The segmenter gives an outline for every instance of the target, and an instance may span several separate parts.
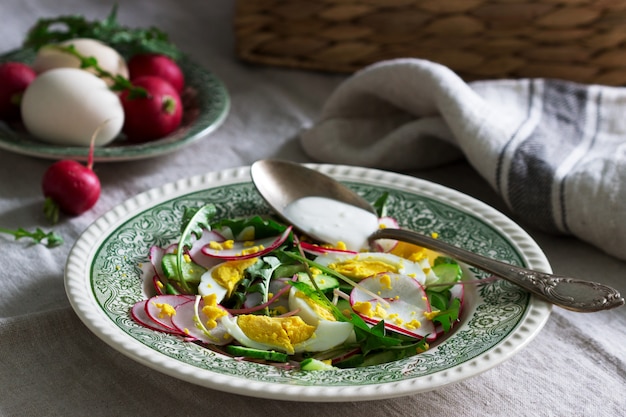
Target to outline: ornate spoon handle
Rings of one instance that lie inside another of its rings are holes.
[[[379,239],[391,239],[416,244],[443,253],[463,262],[493,274],[516,284],[543,299],[555,305],[571,310],[581,312],[591,312],[610,309],[623,305],[624,300],[617,290],[603,284],[540,272],[511,265],[476,254],[441,241],[409,230],[386,228],[373,233],[369,238],[370,242]]]

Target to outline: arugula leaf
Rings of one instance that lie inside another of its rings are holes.
[[[139,53],[157,53],[166,55],[176,60],[182,58],[182,53],[174,44],[170,42],[167,34],[154,27],[143,29],[139,28],[133,29],[120,25],[117,20],[117,5],[114,5],[108,16],[103,20],[90,21],[79,15],[69,15],[52,18],[39,19],[29,31],[23,44],[24,48],[32,48],[37,50],[46,45],[76,38],[90,38],[99,40],[124,54],[129,56]]]
[[[189,250],[193,244],[194,238],[198,239],[202,234],[204,229],[210,229],[210,220],[217,212],[216,207],[212,204],[208,204],[199,208],[186,208],[183,217],[182,232],[176,253],[177,271],[179,277],[184,277],[182,267],[184,261],[182,256]],[[181,279],[181,286],[184,292],[190,292],[190,288],[188,284],[185,280]]]
[[[282,264],[278,258],[272,256],[268,256],[262,258],[246,270],[249,275],[252,282],[256,282],[256,284],[249,287],[248,292],[259,292],[262,296],[262,303],[266,303],[269,298],[269,283],[276,268]],[[268,308],[266,308],[266,313],[268,313]]]
[[[387,208],[386,204],[389,196],[389,192],[384,192],[373,204],[373,206],[378,216],[378,217],[382,217],[386,216]]]
[[[458,298],[454,298],[450,304],[448,309],[440,311],[432,320],[436,325],[438,323],[442,325],[444,332],[448,332],[452,327],[453,324],[459,319],[460,305],[460,301]]]

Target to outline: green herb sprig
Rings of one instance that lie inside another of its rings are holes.
[[[70,15],[40,19],[35,24],[29,31],[23,44],[24,48],[32,48],[37,50],[46,45],[76,38],[89,38],[98,40],[114,48],[124,55],[131,56],[138,53],[153,53],[164,54],[176,60],[182,58],[182,53],[169,39],[168,35],[155,27],[145,28],[130,28],[120,25],[117,20],[117,5],[115,5],[106,19],[90,21],[79,15]]]
[[[0,233],[8,234],[14,236],[16,240],[24,238],[31,239],[36,243],[41,243],[50,248],[56,247],[61,245],[65,242],[62,237],[54,231],[46,232],[39,228],[38,228],[33,232],[28,231],[22,228],[19,228],[15,230],[0,227]]]
[[[66,46],[55,45],[50,47],[72,55],[80,60],[80,68],[85,69],[92,68],[100,78],[109,78],[113,83],[110,87],[112,91],[129,91],[129,99],[140,98],[144,98],[148,97],[148,93],[144,88],[133,85],[128,79],[118,74],[113,74],[100,67],[96,58],[92,56],[85,56],[78,52],[73,43]]]

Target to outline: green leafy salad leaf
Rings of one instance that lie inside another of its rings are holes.
[[[386,216],[387,212],[387,204],[389,196],[389,192],[384,192],[372,205],[377,213],[378,217],[382,217]]]
[[[208,204],[198,208],[190,208],[186,207],[183,216],[183,220],[181,228],[181,235],[176,254],[177,271],[181,286],[183,291],[187,293],[191,290],[188,283],[183,279],[184,275],[183,270],[183,255],[189,250],[193,244],[194,240],[200,238],[205,229],[210,230],[210,222],[217,212],[216,207],[212,204]]]
[[[262,294],[262,303],[267,303],[269,296],[269,284],[274,272],[281,264],[280,260],[276,257],[272,256],[267,256],[262,258],[254,264],[247,268],[246,272],[249,274],[249,278],[252,285],[249,286],[247,292],[254,292]],[[267,306],[265,309],[266,314],[270,312]]]
[[[244,229],[250,228],[254,230],[254,239],[257,239],[279,235],[285,231],[287,227],[271,219],[266,219],[259,216],[253,216],[253,217],[241,219],[225,219],[212,223],[211,226],[213,230],[219,230],[223,228],[229,228],[232,232],[234,236],[240,235]]]

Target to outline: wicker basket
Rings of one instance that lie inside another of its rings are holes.
[[[626,0],[238,0],[235,16],[235,27],[238,56],[245,61],[272,65],[337,72],[351,72],[377,61],[400,57],[417,57],[441,63],[451,68],[466,80],[497,78],[547,77],[610,85],[626,85]]]

